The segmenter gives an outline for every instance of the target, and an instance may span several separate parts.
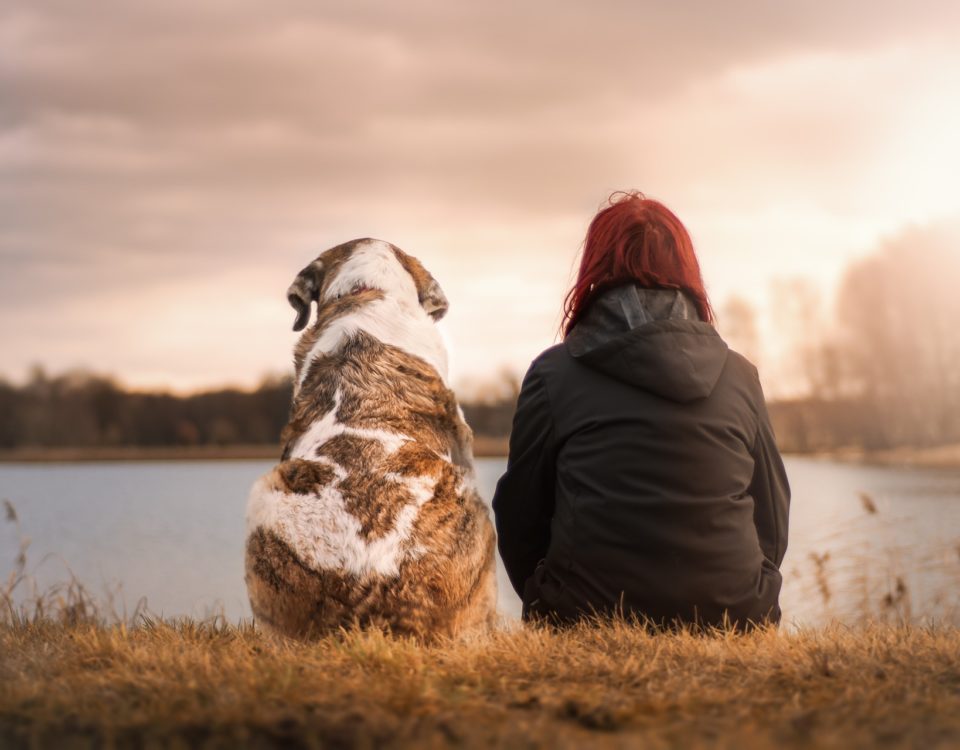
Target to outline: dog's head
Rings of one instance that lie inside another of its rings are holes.
[[[401,305],[417,305],[435,320],[442,318],[448,309],[448,302],[438,283],[417,259],[389,243],[380,240],[365,238],[343,243],[324,252],[297,274],[287,293],[288,300],[297,313],[293,331],[303,330],[310,320],[312,302],[317,302],[319,307],[341,297],[367,290],[378,290],[385,297],[394,299]]]

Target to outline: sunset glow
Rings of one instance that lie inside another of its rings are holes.
[[[828,304],[847,265],[911,226],[954,226],[960,217],[956,177],[960,170],[960,50],[955,43],[958,6],[931,2],[906,11],[892,4],[834,3],[828,13],[805,6],[710,3],[510,6],[347,4],[309,11],[299,4],[144,4],[100,3],[96,15],[68,3],[12,2],[0,14],[0,68],[7,95],[0,106],[0,332],[4,353],[0,375],[19,381],[36,362],[54,371],[78,366],[114,374],[132,386],[190,389],[229,383],[252,386],[266,373],[287,372],[294,336],[284,291],[298,269],[323,249],[356,236],[383,237],[420,258],[444,287],[452,308],[443,326],[452,354],[454,383],[475,384],[505,368],[518,371],[556,338],[562,301],[588,221],[611,190],[637,188],[669,205],[690,229],[716,310],[736,295],[759,312],[761,366],[770,392],[790,391],[781,366],[785,342],[776,317],[778,281],[807,278]]]

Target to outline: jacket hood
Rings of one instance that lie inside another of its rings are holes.
[[[625,382],[677,402],[687,402],[710,396],[723,370],[729,353],[727,345],[711,325],[700,320],[693,302],[681,290],[647,289],[631,283],[605,290],[592,303],[566,339],[565,344],[570,355],[585,365]]]

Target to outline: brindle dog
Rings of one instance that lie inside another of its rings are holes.
[[[283,433],[282,462],[257,481],[251,491],[247,513],[246,580],[254,617],[263,629],[288,636],[310,637],[347,625],[372,626],[423,639],[458,635],[490,626],[494,621],[496,600],[495,537],[488,513],[475,488],[471,432],[446,381],[446,350],[435,324],[447,311],[447,301],[438,284],[416,259],[383,240],[361,239],[330,248],[299,273],[287,292],[297,315],[294,330],[303,330],[310,320],[312,303],[317,302],[317,318],[295,345],[295,388],[290,420]]]

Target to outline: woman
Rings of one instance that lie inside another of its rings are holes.
[[[779,621],[780,565],[786,550],[789,486],[770,424],[757,371],[744,357],[730,350],[712,326],[713,316],[689,235],[679,219],[661,203],[632,193],[614,196],[588,228],[577,282],[565,300],[564,342],[545,351],[530,366],[520,392],[510,441],[508,465],[493,499],[501,555],[512,584],[524,601],[524,619],[541,617],[567,624],[591,613],[635,614],[658,624],[749,625]]]

